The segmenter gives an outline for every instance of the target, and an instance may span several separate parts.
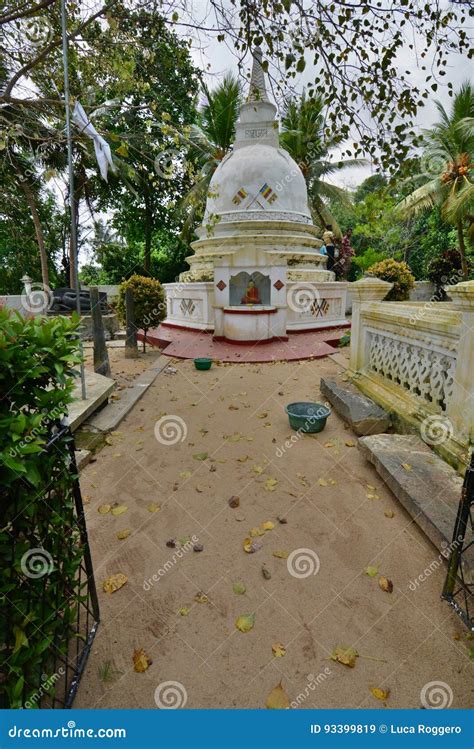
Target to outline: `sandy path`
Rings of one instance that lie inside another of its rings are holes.
[[[453,691],[452,707],[466,707],[473,701],[468,679],[469,666],[467,631],[439,598],[445,571],[440,563],[426,581],[412,591],[409,585],[438,555],[355,448],[345,443],[357,440],[336,415],[332,415],[323,434],[303,437],[284,447],[292,434],[282,406],[294,400],[319,399],[319,377],[340,370],[332,360],[325,359],[311,362],[213,367],[210,372],[197,373],[189,361],[172,361],[176,375],[161,374],[92,465],[81,474],[82,491],[87,498],[87,520],[101,604],[102,620],[74,707],[154,708],[156,688],[165,681],[178,682],[188,708],[261,708],[280,679],[289,697],[303,708],[384,707],[369,691],[374,686],[390,691],[386,706],[396,708],[421,707],[420,692],[427,682],[442,681]],[[308,549],[320,559],[319,573],[301,579],[289,573],[286,559],[273,556],[274,552],[290,553],[298,549]],[[165,415],[179,416],[178,427],[187,431],[184,440],[171,445],[161,444],[154,435],[155,422]],[[244,553],[243,544],[249,530],[271,520],[276,526],[258,539],[264,546],[253,554]],[[353,669],[328,659],[332,651],[339,644],[352,645],[360,654]],[[101,591],[104,578],[119,571],[129,577],[125,586],[111,595]],[[195,536],[205,549],[199,552],[167,548],[166,541]],[[394,582],[393,594],[384,593],[364,569],[370,564]],[[154,662],[143,674],[134,672],[132,658],[135,648],[143,648]],[[126,504],[128,510],[118,517],[97,512],[99,505],[115,502]],[[234,627],[239,616],[255,612],[254,629],[244,634]],[[274,658],[272,644],[283,643],[287,654]],[[238,596],[232,589],[235,582],[244,582],[247,593]],[[232,510],[227,503],[232,494],[240,496],[240,507]],[[207,604],[194,601],[199,590],[208,596]],[[117,531],[131,529],[128,539],[117,540]],[[149,513],[149,503],[159,503],[161,511]],[[262,564],[270,571],[271,579],[263,579]],[[192,457],[207,452],[205,461]]]

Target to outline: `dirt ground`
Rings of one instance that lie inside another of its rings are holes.
[[[438,554],[358,451],[355,437],[333,413],[322,434],[300,436],[289,428],[284,405],[297,400],[319,400],[319,377],[341,371],[332,359],[294,363],[215,366],[208,372],[196,372],[191,361],[169,361],[176,374],[161,374],[81,477],[101,611],[101,622],[74,706],[78,708],[264,708],[269,694],[280,683],[293,708],[420,708],[431,682],[443,682],[442,693],[452,694],[452,708],[472,705],[468,632],[440,598],[445,571]],[[332,660],[331,653],[340,645],[357,650],[354,668]],[[117,572],[127,576],[127,583],[113,593],[103,592],[103,582]],[[97,511],[115,503],[127,507],[121,515]],[[383,591],[378,583],[381,575],[393,581],[393,593]],[[138,661],[153,661],[143,673],[134,670],[134,651]],[[269,530],[251,537],[251,529],[260,530],[265,522]],[[232,508],[227,501],[238,495],[240,506]],[[416,578],[431,566],[423,583]],[[119,540],[120,531],[131,531],[127,538]],[[379,688],[379,700],[371,690]]]
[[[142,344],[139,342],[139,357],[136,359],[125,359],[124,354],[124,341],[108,342],[107,347],[112,378],[117,382],[117,391],[130,386],[135,378],[151,366],[159,353],[155,348],[147,347],[146,352],[142,353]],[[92,344],[86,344],[84,348],[84,364],[86,369],[93,371],[93,351]]]

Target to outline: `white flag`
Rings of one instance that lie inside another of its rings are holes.
[[[104,180],[107,181],[108,169],[110,166],[111,171],[115,172],[115,167],[112,158],[110,146],[107,142],[96,130],[90,121],[81,104],[76,101],[72,117],[73,121],[80,131],[83,132],[93,140],[95,152],[101,175]]]

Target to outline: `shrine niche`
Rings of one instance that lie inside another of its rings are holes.
[[[231,306],[248,305],[266,305],[270,304],[270,277],[263,274],[257,271],[250,274],[244,270],[235,275],[230,277],[229,292],[229,303]]]

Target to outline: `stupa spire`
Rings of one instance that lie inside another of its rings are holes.
[[[248,100],[248,102],[254,102],[261,101],[268,102],[269,100],[266,90],[265,80],[265,76],[262,64],[263,54],[261,48],[257,46],[253,52],[253,62]]]

